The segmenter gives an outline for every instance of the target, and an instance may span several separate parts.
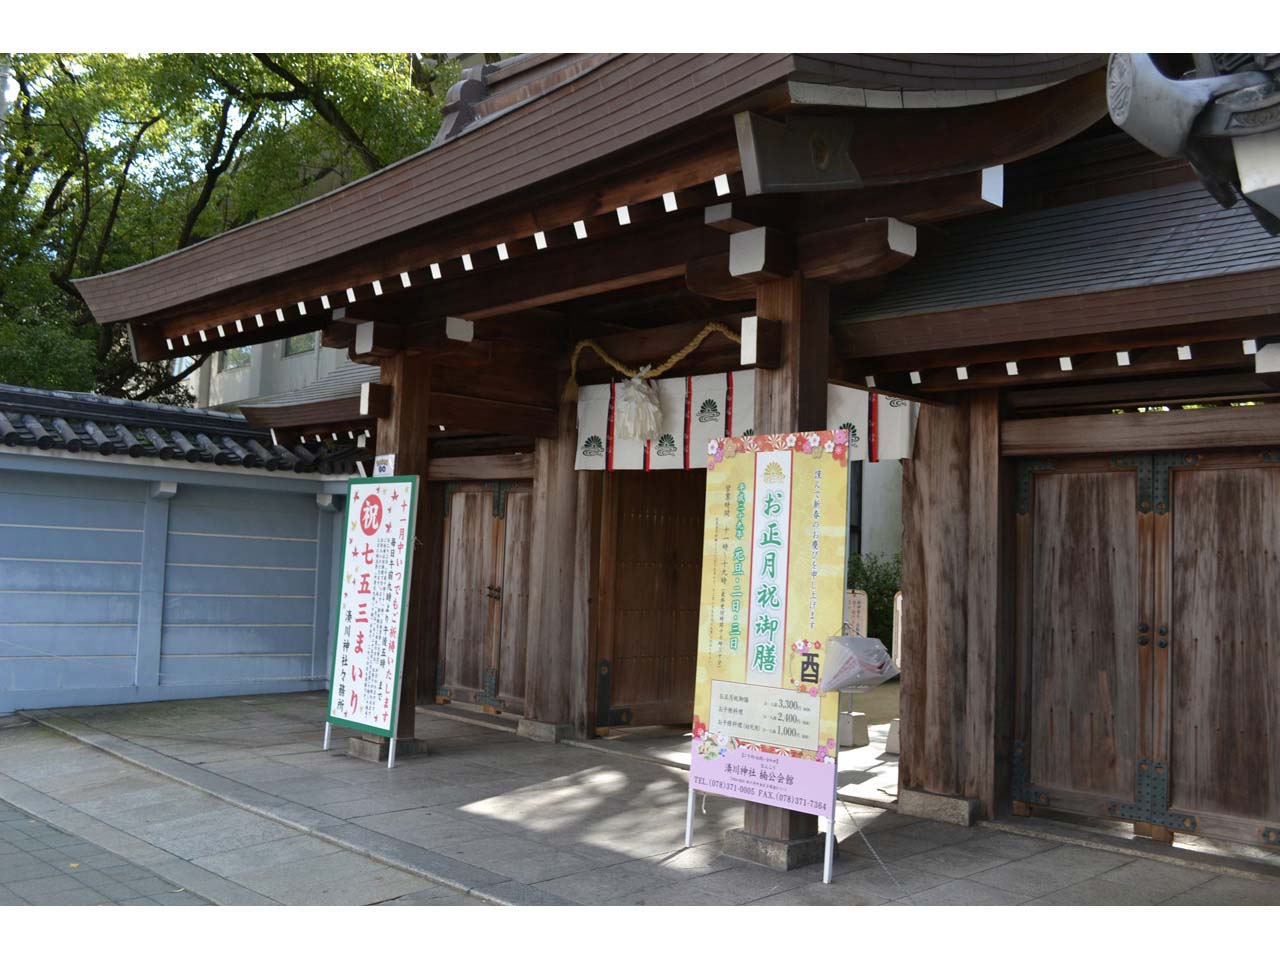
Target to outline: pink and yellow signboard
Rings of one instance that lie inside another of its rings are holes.
[[[709,450],[691,776],[692,789],[829,817],[834,815],[839,694],[817,692],[828,638],[841,633],[848,529],[848,435],[842,430],[712,439]]]

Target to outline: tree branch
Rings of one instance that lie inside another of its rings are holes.
[[[160,393],[181,382],[190,376],[204,365],[212,354],[203,354],[195,362],[184,370],[177,373],[172,373],[147,388],[129,399],[146,400]]]
[[[332,126],[342,139],[360,155],[369,172],[373,172],[386,164],[370,149],[342,115],[336,104],[318,88],[305,82],[281,63],[274,60],[267,54],[257,53],[253,54],[266,68],[289,84],[293,90],[303,95],[321,117]]]
[[[259,106],[254,105],[243,124],[233,134],[225,152],[223,150],[233,99],[229,95],[223,101],[217,136],[208,160],[205,165],[206,175],[198,198],[189,210],[178,240],[178,250],[192,243],[196,223],[210,201],[219,179],[231,164],[241,140],[257,120]]]
[[[122,197],[129,175],[130,169],[136,157],[142,139],[148,129],[160,120],[161,116],[155,116],[144,123],[135,134],[130,143],[105,224],[99,239],[91,264],[89,275],[95,275],[100,272],[108,242],[115,225]]]

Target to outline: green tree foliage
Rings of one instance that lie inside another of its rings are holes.
[[[891,647],[893,620],[893,597],[901,587],[901,554],[890,557],[874,554],[850,554],[847,585],[849,589],[860,589],[866,591],[868,598],[868,635],[882,641],[887,648]]]
[[[459,65],[437,54],[345,54],[18,54],[8,57],[14,96],[0,128],[0,381],[189,404],[185,379],[195,367],[176,373],[165,365],[133,363],[123,325],[98,326],[70,281],[136,264],[295,205],[428,146],[439,125],[444,95],[459,74]]]

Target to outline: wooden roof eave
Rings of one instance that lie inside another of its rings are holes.
[[[239,319],[314,296],[325,281],[342,290],[462,252],[492,247],[554,224],[611,213],[616,208],[737,170],[740,164],[728,113],[742,109],[770,109],[786,103],[785,80],[794,69],[794,57],[664,57],[619,57],[590,72],[591,92],[572,82],[436,148],[396,164],[321,198],[159,259],[78,283],[97,320],[104,323],[127,319],[147,323]],[[563,125],[520,175],[494,173],[506,140],[521,144],[520,156],[536,152],[543,126],[570,108],[575,101],[572,129]],[[834,76],[867,78],[875,73],[865,66],[836,63]],[[703,120],[712,114],[725,117],[724,130],[707,139]],[[522,199],[534,185],[553,194],[532,208]],[[1066,57],[1075,72],[1088,68],[1088,58]],[[1023,82],[1027,67],[1022,63],[1006,83]],[[629,125],[624,108],[637,110],[638,130]],[[666,64],[665,87],[657,83],[658,62]],[[630,150],[642,140],[658,149]],[[602,131],[613,131],[613,141],[601,142]],[[417,167],[432,167],[429,181]],[[961,75],[945,62],[938,69]]]
[[[512,110],[466,134],[397,163],[320,198],[157,259],[112,273],[76,281],[79,290],[100,323],[140,318],[235,287],[339,257],[416,227],[437,226],[450,216],[520,194],[731,105],[785,78],[793,66],[790,55],[747,56],[625,55],[540,98],[528,109]],[[600,192],[605,201],[616,206],[623,202]],[[517,234],[510,230],[496,242]],[[527,223],[537,229],[526,209]]]

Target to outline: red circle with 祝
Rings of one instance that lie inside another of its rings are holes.
[[[376,495],[370,494],[362,502],[359,513],[359,525],[366,536],[371,536],[376,533],[382,521],[383,507],[380,498]]]

